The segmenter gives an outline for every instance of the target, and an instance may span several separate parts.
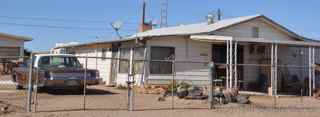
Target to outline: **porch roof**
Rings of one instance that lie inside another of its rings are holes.
[[[288,45],[308,46],[320,47],[320,42],[314,41],[295,41],[277,40],[273,39],[259,38],[250,38],[236,37],[226,36],[208,35],[191,35],[190,37],[192,40],[208,42],[222,42],[229,41],[244,42],[261,43],[277,44]]]

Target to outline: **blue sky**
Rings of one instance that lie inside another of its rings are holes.
[[[125,23],[121,32],[122,35],[128,35],[133,33],[137,30],[140,14],[140,0],[1,0],[0,15],[0,32],[28,36],[35,39],[31,42],[26,43],[26,48],[33,50],[47,50],[52,47],[58,42],[71,42],[69,41],[85,42],[96,41],[97,36],[101,40],[106,40],[111,39],[116,36],[109,23],[113,21],[121,21]],[[257,14],[263,14],[267,16],[297,33],[310,38],[319,38],[320,34],[319,30],[320,24],[320,19],[319,8],[320,1],[316,0],[230,0],[169,0],[169,6],[168,21],[169,25],[185,24],[203,21],[205,16],[209,13],[219,8],[223,11],[223,18],[227,18],[241,16]],[[148,20],[160,20],[160,0],[148,0],[147,13]],[[64,19],[72,19],[72,21],[67,20],[59,21],[40,20],[30,19],[31,18]],[[56,26],[60,28],[44,28],[43,25],[48,26]],[[34,27],[34,25],[40,25],[43,27]],[[19,18],[9,18],[6,16],[15,17]],[[20,17],[30,17],[22,19]],[[74,29],[79,27],[82,29]]]

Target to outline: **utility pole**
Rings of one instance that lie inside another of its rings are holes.
[[[168,11],[168,0],[161,0],[161,20],[160,27],[166,27],[167,25]]]

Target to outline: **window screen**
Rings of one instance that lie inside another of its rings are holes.
[[[165,60],[174,60],[175,51],[173,47],[151,47],[151,56],[150,69],[150,73],[153,74],[172,74],[173,70],[172,69],[172,65],[173,65],[172,61],[162,61]]]

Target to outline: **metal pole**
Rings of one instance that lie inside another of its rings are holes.
[[[312,90],[315,90],[316,86],[315,88],[316,85],[315,82],[316,84],[315,79],[315,47],[313,47],[312,50],[312,81],[313,85],[311,86],[313,86]]]
[[[213,91],[214,90],[213,87],[214,89],[213,82],[214,77],[213,79],[214,75],[214,62],[213,61],[209,63],[209,69],[210,73],[209,71],[210,85],[209,100],[209,109],[213,109],[214,108],[213,101]]]
[[[133,93],[134,78],[133,64],[134,54],[134,47],[131,47],[130,50],[130,62],[129,62],[130,64],[129,69],[130,67],[129,72],[129,82],[128,80],[129,84],[129,88],[128,86],[129,94],[129,106],[128,110],[131,111],[133,111],[133,100],[134,102],[133,98],[134,92]]]
[[[309,68],[308,66],[309,70],[309,96],[312,96],[312,81],[311,83],[312,75],[312,69],[311,71],[312,67],[311,63],[312,59],[311,61],[312,56],[311,53],[312,55],[311,48],[310,46],[309,48]]]
[[[234,68],[235,72],[234,76],[235,77],[234,80],[235,78],[234,83],[235,88],[238,88],[238,77],[237,64],[238,60],[237,60],[238,46],[238,42],[235,42],[235,63]]]
[[[172,64],[172,71],[173,71],[172,75],[172,79],[171,83],[172,81],[171,92],[171,99],[172,97],[171,104],[171,109],[174,110],[174,92],[175,94],[174,90],[175,84],[176,86],[175,77],[176,72],[175,69],[175,57],[174,60],[172,62],[173,66]]]
[[[226,41],[227,49],[226,60],[227,58],[226,63],[226,89],[229,89],[229,81],[228,83],[229,79],[229,41]]]
[[[230,41],[230,52],[229,50],[230,54],[230,58],[229,56],[230,61],[228,62],[230,62],[229,66],[230,68],[230,72],[229,70],[230,74],[229,72],[230,78],[229,76],[229,81],[230,85],[229,83],[230,91],[233,87],[232,81],[233,79],[233,41]]]
[[[275,65],[274,72],[275,70],[274,77],[275,78],[274,81],[275,88],[274,93],[275,93],[274,100],[274,106],[276,109],[277,103],[277,85],[278,81],[277,83],[278,69],[278,61],[277,63],[278,59],[278,46],[276,43],[274,47],[275,51],[274,49],[274,56],[275,54],[274,58],[275,56],[274,60],[274,64],[275,62],[274,67]]]
[[[274,44],[271,44],[271,79],[270,77],[271,81],[271,95],[274,96]]]
[[[86,89],[87,85],[86,87],[87,73],[87,68],[88,64],[87,66],[88,62],[88,58],[86,56],[85,61],[85,66],[84,77],[83,92],[83,109],[85,112],[86,108]]]
[[[28,100],[27,105],[27,112],[31,112],[32,110],[31,111],[32,96],[32,86],[33,88],[32,83],[33,68],[33,65],[34,53],[31,53],[31,57],[30,60],[31,60],[29,68],[29,75],[28,79],[29,77],[28,82],[28,91],[27,102]]]
[[[37,100],[38,96],[38,88],[39,74],[39,69],[36,69],[36,78],[34,88],[35,93],[34,91],[35,95],[34,104],[34,112],[37,112],[37,108],[38,102]]]
[[[274,73],[275,77],[275,95],[277,95],[278,81],[278,44],[275,44],[275,52],[274,50],[275,57],[274,62],[275,60],[275,75]]]

